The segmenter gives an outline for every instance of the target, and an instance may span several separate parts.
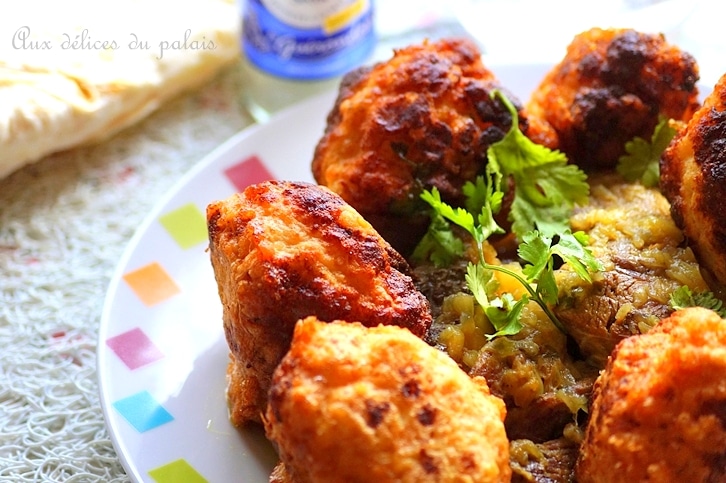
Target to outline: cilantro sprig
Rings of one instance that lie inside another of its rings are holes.
[[[558,150],[553,150],[535,143],[524,135],[519,128],[518,114],[516,108],[508,98],[496,89],[491,96],[500,99],[511,114],[512,124],[503,139],[491,145],[487,152],[488,164],[494,172],[499,173],[500,179],[512,178],[514,182],[514,198],[509,216],[513,223],[512,228],[513,233],[520,237],[530,230],[536,229],[548,236],[554,236],[569,228],[569,216],[575,204],[583,204],[587,202],[589,194],[589,187],[586,174],[575,165],[568,164],[566,155]]]
[[[462,189],[466,199],[464,207],[453,207],[442,201],[439,191],[435,187],[422,193],[421,198],[431,206],[431,222],[428,231],[414,251],[413,258],[430,260],[438,266],[446,265],[465,252],[464,245],[452,230],[450,224],[458,226],[472,237],[477,250],[477,263],[469,263],[465,277],[467,286],[495,329],[495,333],[486,336],[490,338],[518,333],[522,327],[520,320],[522,309],[533,300],[562,332],[565,328],[549,306],[557,304],[558,292],[554,270],[558,258],[570,265],[577,275],[589,282],[591,272],[602,270],[602,265],[587,248],[587,237],[583,232],[572,233],[569,226],[569,216],[575,204],[587,202],[589,191],[585,173],[568,163],[565,155],[534,143],[519,130],[517,109],[500,91],[494,91],[491,96],[500,98],[512,116],[512,126],[502,140],[489,147],[486,174],[464,184]],[[524,262],[521,273],[503,266],[486,263],[482,245],[491,235],[505,233],[493,217],[502,209],[503,191],[503,179],[513,178],[515,190],[513,203],[509,215],[513,231],[521,242],[517,253]],[[516,279],[527,292],[517,300],[511,293],[496,294],[498,285],[493,275],[496,270]]]
[[[667,118],[661,117],[649,141],[637,136],[625,144],[626,153],[619,158],[616,170],[628,181],[632,182],[639,181],[646,187],[658,187],[660,179],[660,157],[675,135],[677,131]]]
[[[723,318],[726,318],[726,309],[722,300],[718,299],[712,292],[707,291],[694,293],[688,286],[684,285],[673,291],[670,298],[670,304],[673,309],[677,310],[689,307],[703,307],[714,311]]]
[[[477,251],[477,263],[468,263],[466,278],[467,286],[497,331],[487,337],[516,334],[521,328],[520,317],[522,309],[531,300],[538,304],[557,327],[564,332],[564,327],[549,306],[557,303],[558,293],[554,270],[557,257],[570,264],[575,272],[586,281],[591,281],[590,272],[603,269],[601,264],[586,247],[588,237],[582,232],[571,233],[569,229],[558,235],[557,242],[540,231],[533,230],[525,234],[517,252],[525,264],[520,273],[503,266],[487,263],[484,256],[483,244],[492,234],[504,231],[494,221],[491,206],[499,198],[491,188],[491,183],[486,183],[482,177],[469,185],[470,193],[475,194],[485,201],[476,217],[465,208],[454,208],[442,201],[438,190],[424,191],[421,198],[430,204],[434,212],[434,219],[444,219],[462,228],[473,238]],[[493,275],[494,271],[502,272],[516,279],[528,292],[517,301],[509,292],[497,297]],[[481,186],[485,187],[483,194]]]

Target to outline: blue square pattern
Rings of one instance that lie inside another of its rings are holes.
[[[141,433],[150,430],[174,420],[173,416],[156,401],[148,391],[141,391],[141,392],[114,402],[113,406],[135,429]]]

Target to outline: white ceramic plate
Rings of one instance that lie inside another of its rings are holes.
[[[277,458],[260,428],[236,429],[228,422],[225,395],[225,371],[229,354],[223,332],[217,289],[207,252],[205,209],[209,202],[228,197],[246,185],[273,177],[278,179],[312,181],[310,166],[314,147],[323,132],[325,117],[333,104],[335,93],[330,93],[293,107],[268,123],[242,131],[201,161],[155,208],[136,233],[119,264],[109,288],[99,331],[98,368],[102,405],[108,428],[122,462],[132,480],[161,483],[230,482],[265,483]],[[524,100],[547,70],[545,65],[490,66],[505,87]]]

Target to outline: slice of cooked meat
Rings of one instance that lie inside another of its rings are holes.
[[[582,411],[586,410],[593,382],[597,374],[596,369],[576,360],[568,353],[567,338],[556,328],[542,311],[530,304],[524,308],[521,314],[522,329],[515,335],[498,337],[485,343],[478,351],[476,361],[469,371],[469,376],[480,376],[485,378],[492,394],[503,399],[507,408],[505,428],[510,439],[526,439],[538,443],[561,437],[566,426],[575,421]]]
[[[626,339],[619,343],[608,362],[607,366],[596,382],[589,420],[576,469],[577,481],[581,483],[636,482],[721,482],[726,481],[726,321],[710,310],[699,308],[690,308],[679,311],[662,321],[646,334]]]
[[[434,320],[441,314],[444,299],[449,296],[461,292],[468,292],[467,284],[465,279],[467,267],[469,260],[463,258],[454,261],[451,265],[443,267],[438,267],[431,263],[421,263],[414,266],[413,271],[414,282],[419,290],[425,295],[429,302]]]
[[[602,369],[608,356],[619,340],[646,331],[660,319],[672,313],[669,303],[671,293],[684,284],[697,292],[708,290],[693,252],[682,246],[683,235],[671,218],[669,204],[658,190],[624,182],[617,176],[591,177],[590,204],[577,210],[571,219],[572,231],[582,230],[589,235],[589,247],[606,268],[597,274],[592,284],[585,283],[565,265],[557,274],[560,291],[560,303],[554,310],[560,320],[577,343],[583,356]]]
[[[662,35],[641,33],[630,29],[604,29],[595,28],[575,36],[563,60],[548,73],[533,93],[526,107],[530,114],[543,119],[553,126],[559,137],[560,149],[566,153],[571,161],[588,170],[614,168],[624,149],[625,144],[636,136],[649,140],[660,116],[677,120],[688,120],[698,107],[697,84],[699,77],[697,63],[691,55],[668,43]]]
[[[316,315],[320,320],[351,319],[369,325],[387,324],[403,326],[422,338],[432,321],[426,298],[413,286],[405,260],[351,207],[327,188],[305,183],[272,181],[250,186],[242,193],[210,204],[207,209],[211,260],[223,308],[224,328],[231,355],[228,373],[228,396],[233,424],[259,420],[267,404],[267,393],[272,372],[288,347],[295,322],[309,315]]]
[[[515,440],[510,442],[510,461],[513,472],[512,483],[575,483],[574,470],[580,445],[564,437],[537,444],[527,440]]]
[[[589,400],[595,378],[594,374],[588,374],[576,380],[566,387],[566,394],[561,391],[548,391],[539,396],[525,407],[508,407],[505,423],[507,434],[510,439],[529,439],[536,443],[543,443],[561,437],[566,426],[576,420],[577,415],[568,404],[567,399]]]
[[[726,76],[723,76],[717,83],[701,109],[697,111],[686,127],[680,130],[661,158],[661,189],[671,204],[671,213],[676,222],[683,230],[702,265],[707,268],[722,290],[726,287],[726,212],[723,205],[726,194],[726,151],[723,146],[726,141]]]
[[[502,422],[505,412],[502,400],[490,395],[484,378],[471,378],[445,354],[399,327],[383,326],[369,328],[354,322],[322,323],[311,316],[296,325],[291,347],[274,374],[265,422],[266,433],[277,447],[291,481],[298,483],[355,482],[395,483],[400,482],[508,482],[510,478],[509,445]]]
[[[511,126],[511,115],[500,100],[490,98],[494,89],[505,91],[493,73],[482,64],[480,52],[472,41],[464,39],[447,39],[436,42],[426,42],[396,50],[392,59],[353,72],[344,78],[335,105],[328,116],[326,129],[315,150],[312,169],[316,181],[339,194],[365,217],[406,257],[428,225],[428,207],[419,198],[422,189],[437,188],[446,202],[459,206],[463,202],[462,185],[484,172],[488,146],[501,139]],[[539,142],[554,146],[557,142],[553,130],[544,123],[520,111],[520,127],[524,133]],[[508,97],[522,110],[519,101],[509,92]],[[422,212],[422,217],[412,216]]]

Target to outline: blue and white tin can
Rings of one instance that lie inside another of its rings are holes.
[[[250,64],[262,71],[281,78],[311,81],[337,77],[365,62],[371,55],[376,44],[372,0],[246,0],[243,5],[242,42],[243,52]]]

